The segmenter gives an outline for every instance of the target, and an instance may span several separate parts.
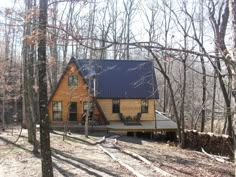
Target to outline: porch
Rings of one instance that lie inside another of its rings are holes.
[[[173,121],[159,112],[156,112],[156,115],[155,120],[151,121],[144,121],[140,120],[139,124],[124,124],[124,122],[118,121],[111,121],[110,120],[109,125],[89,125],[89,131],[113,131],[122,132],[120,131],[127,132],[152,132],[157,131],[173,132],[177,131],[177,124]],[[66,126],[68,130],[73,131],[77,131],[81,132],[84,131],[84,125],[82,125],[76,122],[68,122]],[[51,124],[51,128],[54,129],[58,129],[63,130],[65,125],[61,124]]]

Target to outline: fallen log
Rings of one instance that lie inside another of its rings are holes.
[[[201,147],[202,152],[207,156],[219,162],[224,163],[229,163],[231,162],[227,161],[231,159],[228,157],[213,155],[208,153],[202,148]]]
[[[104,135],[103,138],[99,140],[98,140],[93,144],[97,145],[95,144],[101,144],[105,142],[106,142],[106,137]]]
[[[99,148],[105,153],[110,156],[113,160],[117,162],[122,166],[126,168],[128,170],[135,176],[140,177],[144,177],[144,176],[136,171],[131,167],[128,165],[124,163],[120,160],[118,159],[112,154],[104,148],[99,144],[98,143]]]
[[[150,167],[152,167],[155,171],[164,176],[170,177],[174,177],[175,176],[157,167],[151,162],[147,159],[141,156],[140,155],[130,151],[123,149],[116,145],[113,145],[120,150],[120,151],[125,153],[135,158],[140,160],[148,165],[150,165]]]

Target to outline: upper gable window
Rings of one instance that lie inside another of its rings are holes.
[[[68,77],[68,85],[71,86],[78,86],[78,76],[76,75],[71,75],[69,76]]]

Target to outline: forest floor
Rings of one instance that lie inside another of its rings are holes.
[[[234,176],[234,166],[232,162],[221,163],[204,155],[203,153],[170,146],[165,143],[157,142],[149,140],[124,136],[119,137],[113,135],[109,137],[108,134],[102,133],[91,133],[88,139],[82,134],[73,133],[67,136],[63,142],[63,132],[57,131],[51,132],[51,142],[54,176],[56,177],[69,176],[67,177],[79,176],[83,177],[92,176],[100,177],[115,176],[131,177],[134,176],[164,176],[169,174],[169,176],[192,177],[212,177],[226,177]],[[27,140],[27,130],[23,129],[22,133],[18,141],[15,143],[20,131],[20,127],[14,127],[12,136],[12,129],[8,129],[4,132],[0,131],[0,177],[21,177],[25,176],[30,177],[41,177],[41,159],[33,154],[32,153],[32,145],[29,144]],[[104,135],[108,137],[105,142],[101,143],[101,140]],[[144,162],[133,155],[146,159]],[[105,151],[110,153],[115,159],[111,158]],[[125,153],[123,151],[129,151],[132,155]],[[151,164],[145,164],[146,161],[151,162]],[[128,166],[130,168],[125,168],[124,166]],[[136,172],[135,175],[132,171]],[[116,137],[118,141],[115,140]]]

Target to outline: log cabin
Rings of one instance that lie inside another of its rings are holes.
[[[89,124],[93,126],[103,127],[111,131],[152,132],[158,128],[168,130],[176,130],[176,124],[170,120],[166,121],[155,111],[155,102],[159,97],[153,63],[152,61],[128,60],[79,60],[71,59],[66,68],[54,92],[50,98],[48,106],[50,122],[51,126],[54,127],[62,125],[67,122],[69,125],[73,125],[76,127],[83,127],[85,122],[86,113],[89,114]],[[158,124],[156,120],[162,120],[158,122]]]

